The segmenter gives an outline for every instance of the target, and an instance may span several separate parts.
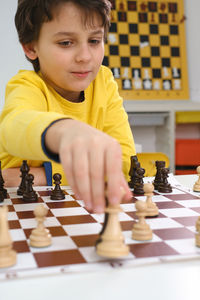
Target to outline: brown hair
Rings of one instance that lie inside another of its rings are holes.
[[[91,12],[96,12],[101,16],[102,20],[102,26],[104,26],[106,37],[110,23],[109,18],[110,14],[111,4],[109,0],[18,0],[18,5],[15,17],[15,24],[18,34],[19,40],[21,44],[26,44],[37,40],[39,36],[40,30],[43,23],[53,20],[53,9],[59,5],[63,3],[70,2],[81,7],[84,11],[86,16],[85,22],[87,22],[87,16],[91,16]],[[27,58],[33,65],[35,71],[37,72],[40,70],[39,59],[33,60]]]

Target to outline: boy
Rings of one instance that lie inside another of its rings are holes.
[[[46,185],[46,180],[43,162],[51,162],[52,173],[59,172],[62,176],[62,184],[70,184],[77,197],[84,200],[86,208],[97,213],[103,212],[105,203],[104,198],[104,182],[106,178],[109,203],[120,203],[120,187],[124,187],[126,199],[131,196],[125,177],[128,181],[128,173],[130,166],[130,156],[135,154],[134,144],[126,113],[123,108],[122,101],[118,94],[117,86],[109,69],[101,66],[104,55],[104,41],[109,25],[110,1],[103,0],[19,0],[15,20],[20,42],[27,58],[33,65],[35,71],[21,71],[9,81],[6,90],[6,97],[5,106],[0,119],[0,158],[2,163],[5,185],[9,186],[9,178],[15,178],[10,185],[18,185],[19,169],[23,159],[27,159],[35,178],[35,184]],[[50,171],[47,166],[46,174]]]

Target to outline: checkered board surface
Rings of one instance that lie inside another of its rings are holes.
[[[168,194],[162,194],[155,192],[153,198],[159,209],[159,216],[155,218],[148,218],[147,222],[153,230],[153,238],[151,241],[139,242],[131,239],[131,232],[134,222],[136,222],[135,207],[135,201],[138,199],[145,201],[145,197],[134,195],[132,202],[121,204],[123,211],[119,216],[126,244],[130,246],[130,254],[126,258],[118,260],[111,260],[100,257],[96,254],[94,244],[103,225],[104,215],[90,214],[84,207],[83,201],[75,199],[71,190],[69,187],[65,187],[66,196],[65,200],[57,201],[50,200],[49,193],[50,188],[44,187],[39,187],[35,189],[39,196],[38,203],[23,203],[21,197],[16,195],[16,189],[12,188],[8,189],[8,198],[4,200],[4,204],[8,206],[9,210],[8,214],[9,226],[14,248],[17,252],[17,264],[9,268],[0,269],[0,280],[4,280],[10,278],[32,276],[65,272],[75,272],[96,270],[104,268],[110,268],[116,265],[121,267],[173,260],[200,256],[200,249],[195,246],[195,223],[200,213],[200,196],[188,191],[184,191],[178,187],[174,187],[172,193]],[[29,236],[32,229],[36,227],[36,221],[33,214],[33,210],[39,202],[44,204],[49,209],[45,224],[52,234],[52,245],[45,248],[34,248],[29,246]]]
[[[176,0],[164,1],[158,0],[150,1],[136,0],[138,1],[116,0],[112,0],[111,26],[108,34],[108,38],[105,47],[105,57],[103,63],[111,69],[118,84],[120,94],[125,100],[152,99],[170,100],[189,99],[186,55],[185,30],[185,20],[183,4],[183,0]]]

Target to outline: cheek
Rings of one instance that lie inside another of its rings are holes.
[[[95,55],[96,62],[97,61],[99,61],[97,62],[102,63],[104,56],[104,47],[102,48],[98,51],[98,55]]]
[[[55,47],[51,48],[53,49],[49,49],[49,51],[47,55],[49,60],[49,63],[52,65],[56,65],[54,66],[58,65],[59,67],[64,65],[66,61],[67,62],[68,62],[71,60],[67,57],[69,56],[67,52],[66,54],[66,51],[59,49]]]

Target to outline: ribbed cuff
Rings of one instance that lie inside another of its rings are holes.
[[[59,155],[51,152],[51,151],[48,150],[45,144],[45,136],[48,129],[55,123],[61,120],[63,120],[66,118],[61,118],[63,119],[58,119],[54,121],[51,123],[50,124],[44,131],[42,134],[41,138],[41,142],[42,148],[45,154],[49,159],[54,161],[58,163],[60,163]]]
[[[51,162],[44,162],[43,165],[45,169],[46,178],[47,184],[47,186],[52,186],[52,166]]]

